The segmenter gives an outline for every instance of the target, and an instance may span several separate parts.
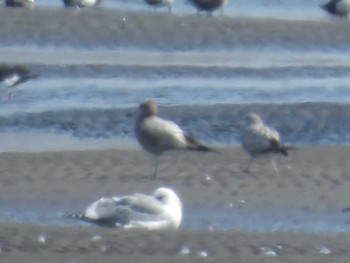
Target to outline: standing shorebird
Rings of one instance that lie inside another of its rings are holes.
[[[321,7],[329,13],[336,16],[348,18],[349,12],[350,14],[350,0],[331,0],[324,4],[321,4]]]
[[[172,9],[171,10],[172,4],[174,0],[145,0],[146,3],[154,7],[168,7],[168,12],[171,13]]]
[[[35,3],[34,4],[34,0],[5,0],[5,5],[9,7],[23,7],[30,8],[34,7]]]
[[[25,67],[20,65],[12,66],[4,65],[0,65],[0,80],[4,85],[7,90],[9,90],[9,100],[11,97],[11,91],[14,87],[31,79],[39,77],[39,74],[33,73],[31,73],[29,69]]]
[[[85,210],[83,214],[64,215],[67,217],[105,227],[117,227],[127,229],[143,229],[147,230],[170,229],[178,229],[182,220],[182,204],[180,199],[172,189],[163,187],[157,189],[151,194],[146,194],[136,193],[131,195],[108,197],[104,197],[94,202]]]
[[[100,5],[102,0],[63,0],[64,6],[67,7],[76,7],[80,8],[89,7],[94,7]]]
[[[187,3],[193,6],[197,9],[197,14],[200,14],[200,12],[206,12],[211,15],[216,10],[220,8],[220,13],[222,17],[223,15],[223,10],[224,6],[228,3],[228,0],[187,0]]]
[[[215,150],[203,145],[191,136],[185,134],[183,130],[175,123],[171,121],[162,119],[157,116],[158,111],[157,104],[153,101],[145,101],[139,105],[139,114],[135,122],[134,131],[138,141],[144,150],[156,156],[156,167],[153,178],[157,176],[159,164],[159,156],[163,153],[170,150],[184,150],[201,151],[206,152],[211,151],[215,152]]]
[[[253,162],[254,158],[261,155],[272,153],[282,154],[284,156],[288,156],[288,150],[294,149],[294,147],[287,146],[282,144],[279,133],[274,129],[270,127],[265,125],[262,120],[258,115],[254,113],[249,113],[247,117],[248,124],[245,129],[242,138],[242,143],[243,149],[252,157],[245,171],[248,172],[250,167]],[[277,174],[278,172],[274,159],[272,159],[273,165]]]

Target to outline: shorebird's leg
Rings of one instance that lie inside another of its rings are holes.
[[[168,5],[168,13],[171,14],[172,12],[172,10],[171,5]]]
[[[254,160],[254,156],[252,156],[248,165],[246,169],[244,169],[244,172],[248,173],[251,171],[249,169]]]
[[[152,178],[155,179],[157,177],[159,168],[159,156],[156,156],[156,167]]]
[[[277,175],[279,175],[279,171],[276,164],[275,159],[276,158],[272,157],[272,165]]]
[[[224,15],[223,10],[223,6],[221,6],[220,11],[220,16],[223,17]]]

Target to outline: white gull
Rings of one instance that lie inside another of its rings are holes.
[[[148,230],[167,229],[178,229],[182,220],[182,206],[180,198],[177,195],[172,189],[165,187],[157,188],[152,194],[145,194],[137,193],[130,195],[122,196],[104,197],[94,202],[86,208],[85,212],[81,214],[76,214],[66,215],[66,217],[72,218],[106,227],[118,227],[126,229],[144,229]]]

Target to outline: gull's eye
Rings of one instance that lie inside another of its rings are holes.
[[[156,198],[160,201],[164,201],[165,200],[165,196],[163,195],[157,195]]]

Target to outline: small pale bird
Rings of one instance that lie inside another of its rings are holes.
[[[209,152],[209,151],[216,152],[215,150],[200,143],[194,138],[184,133],[184,132],[175,122],[163,119],[157,116],[158,110],[157,104],[153,101],[148,100],[139,105],[139,113],[135,123],[134,130],[137,140],[144,150],[156,156],[156,167],[153,178],[157,177],[159,162],[159,156],[163,153],[170,150],[187,150]]]
[[[228,0],[187,0],[187,3],[193,6],[197,9],[197,14],[200,14],[200,12],[206,12],[211,15],[216,10],[220,8],[220,12],[222,17],[223,15],[223,10],[224,6],[228,3]]]
[[[80,8],[89,7],[95,7],[100,5],[102,0],[63,0],[64,6],[67,7],[76,7]]]
[[[5,0],[5,5],[8,7],[21,7],[30,8],[34,7],[35,3],[34,0]]]
[[[264,124],[262,120],[256,113],[251,113],[246,116],[247,118],[248,124],[245,128],[242,138],[242,146],[245,151],[252,157],[245,171],[249,172],[249,169],[255,157],[263,155],[272,153],[276,154],[280,154],[284,156],[288,156],[288,151],[295,149],[294,147],[283,145],[281,141],[279,133],[274,129]],[[273,165],[276,172],[278,173],[278,171],[273,158]]]
[[[161,7],[166,7],[168,8],[168,12],[171,13],[172,11],[172,5],[174,0],[145,0],[145,2],[151,6],[156,7],[154,8]]]
[[[350,12],[350,0],[331,0],[323,4],[321,4],[321,7],[329,13],[329,14],[337,16],[342,17],[348,18],[348,16]]]
[[[180,199],[173,189],[162,187],[157,189],[151,194],[143,194],[139,193],[123,196],[104,197],[94,202],[86,208],[83,214],[73,214],[63,215],[66,217],[98,225],[104,227],[115,227],[127,229],[143,229],[147,230],[170,229],[178,229],[182,220],[182,204]]]

